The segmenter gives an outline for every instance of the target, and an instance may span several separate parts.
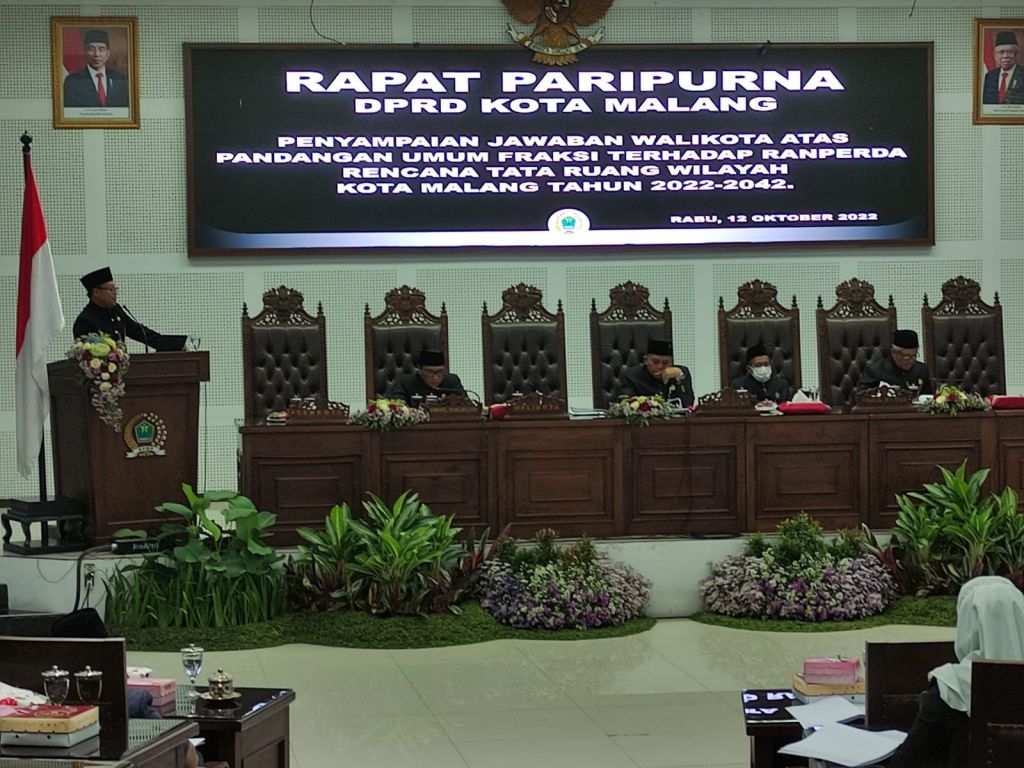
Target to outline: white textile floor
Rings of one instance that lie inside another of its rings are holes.
[[[206,654],[203,677],[221,668],[233,675],[237,686],[294,688],[297,698],[292,707],[291,730],[292,768],[327,768],[344,764],[364,768],[637,768],[740,768],[749,765],[749,745],[744,733],[739,694],[740,688],[786,686],[805,657],[827,655],[862,656],[865,640],[952,640],[953,629],[898,626],[843,632],[792,634],[727,630],[680,619],[659,621],[650,632],[626,638],[588,641],[504,641],[437,649],[385,651],[290,645],[270,649]],[[132,652],[128,664],[153,667],[155,676],[172,676],[185,683],[177,654]]]

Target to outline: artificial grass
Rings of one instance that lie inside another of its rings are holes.
[[[854,630],[894,624],[899,624],[956,627],[956,596],[933,596],[923,597],[905,596],[897,599],[887,611],[864,619],[841,621],[813,622],[792,620],[765,620],[753,618],[739,618],[703,611],[689,618],[702,623],[737,629],[784,632],[821,632]]]
[[[656,620],[648,617],[631,620],[620,626],[582,630],[521,630],[501,624],[475,602],[461,604],[461,614],[434,614],[423,617],[406,616],[383,618],[356,611],[334,611],[318,613],[291,613],[270,621],[241,626],[205,629],[161,628],[138,629],[112,628],[112,634],[125,637],[129,651],[176,651],[190,643],[197,643],[208,651],[242,650],[297,643],[342,647],[387,649],[436,647],[469,644],[502,639],[570,640],[620,637],[649,630]]]

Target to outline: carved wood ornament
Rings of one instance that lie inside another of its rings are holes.
[[[282,285],[277,288],[271,289],[263,294],[263,309],[251,322],[251,326],[310,326],[318,324],[316,319],[305,311],[303,303],[304,298],[301,292]],[[318,302],[317,311],[317,318],[323,315],[322,303]],[[243,303],[243,316],[248,317],[247,305]]]

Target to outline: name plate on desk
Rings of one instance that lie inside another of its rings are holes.
[[[756,402],[754,396],[745,391],[741,391],[726,387],[719,391],[700,396],[695,414],[702,416],[756,416],[755,406]]]
[[[507,401],[508,408],[507,417],[526,418],[565,419],[569,416],[567,402],[560,398],[531,393],[532,394],[514,396]]]
[[[852,413],[866,413],[875,412],[890,413],[911,412],[915,411],[913,403],[914,393],[908,390],[892,387],[881,387],[868,389],[855,393],[855,402]]]
[[[289,420],[293,423],[346,423],[349,417],[350,407],[346,404],[332,401],[306,400],[288,409]]]
[[[470,398],[457,395],[447,395],[437,400],[424,403],[422,408],[429,413],[431,422],[473,422],[482,420],[482,405]]]

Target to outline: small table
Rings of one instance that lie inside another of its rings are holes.
[[[790,766],[808,766],[807,759],[778,754],[778,748],[803,739],[803,731],[798,721],[789,714],[785,708],[800,703],[792,689],[746,689],[741,692],[746,732],[751,740],[751,768],[786,768]]]
[[[292,689],[264,688],[234,688],[239,697],[231,706],[209,706],[203,699],[189,700],[187,685],[177,688],[175,717],[186,718],[198,723],[200,736],[207,740],[200,749],[207,760],[219,760],[227,762],[233,768],[244,768],[248,760],[270,768],[290,768],[289,706],[296,698]],[[196,702],[195,712],[191,711],[192,700]]]

